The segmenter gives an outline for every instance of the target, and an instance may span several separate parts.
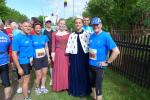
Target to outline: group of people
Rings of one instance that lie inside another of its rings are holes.
[[[51,19],[46,16],[45,21],[46,28],[42,30],[42,24],[38,21],[31,23],[31,21],[23,21],[20,25],[20,29],[15,27],[12,31],[11,41],[9,36],[1,27],[0,30],[0,61],[0,75],[4,86],[5,98],[7,100],[9,99],[11,90],[10,86],[9,77],[9,63],[13,63],[17,70],[19,83],[19,87],[17,91],[21,91],[23,95],[25,100],[31,100],[28,94],[30,89],[29,88],[31,70],[34,69],[35,73],[35,92],[38,96],[43,93],[48,93],[48,90],[45,85],[47,79],[48,67],[50,65],[50,75],[51,77],[50,82],[51,88],[53,92],[65,91],[67,90],[70,95],[78,97],[84,97],[90,95],[96,100],[102,100],[102,81],[105,68],[111,63],[115,60],[120,52],[117,46],[109,33],[102,30],[102,23],[100,18],[98,17],[93,18],[91,22],[91,27],[90,24],[90,17],[81,18],[83,17],[76,17],[74,20],[75,28],[75,32],[71,33],[67,30],[66,23],[65,19],[61,18],[57,24],[58,26],[56,31],[51,30]],[[14,21],[10,24],[13,26],[18,26]],[[12,53],[7,54],[10,49]],[[13,59],[11,62],[9,58],[9,54],[11,59]],[[112,53],[108,56],[109,51]],[[4,26],[1,23],[0,26]]]

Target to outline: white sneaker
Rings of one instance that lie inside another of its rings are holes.
[[[41,92],[45,94],[49,93],[48,92],[48,89],[46,88],[41,88]]]
[[[17,93],[20,94],[23,92],[21,87],[20,87],[17,89]],[[28,90],[28,93],[30,93],[30,90]]]
[[[20,86],[17,90],[17,93],[20,94],[22,93],[22,88]]]
[[[36,95],[40,95],[42,93],[40,88],[35,88]]]

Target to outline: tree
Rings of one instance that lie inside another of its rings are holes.
[[[0,0],[0,17],[2,18],[8,14],[8,9],[7,9],[5,0]]]
[[[112,26],[116,26],[122,28],[129,28],[130,26],[134,24],[138,24],[141,20],[142,15],[146,13],[148,11],[150,11],[150,4],[149,0],[90,0],[87,5],[87,7],[85,11],[84,10],[83,15],[88,14],[93,17],[97,16],[101,18],[105,26],[109,28]]]
[[[22,22],[20,21],[28,19],[27,16],[22,14],[14,9],[12,9],[6,6],[6,1],[4,0],[0,0],[0,17],[4,20],[10,19],[17,22]]]
[[[73,31],[74,27],[74,19],[75,18],[71,17],[67,19],[66,20],[66,25],[68,29],[68,30]]]

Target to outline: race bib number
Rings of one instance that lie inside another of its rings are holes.
[[[97,60],[97,50],[95,49],[91,49],[90,47],[89,52],[89,58],[93,60]]]
[[[36,58],[41,58],[45,56],[45,49],[43,47],[42,49],[38,49],[34,50],[36,51]]]

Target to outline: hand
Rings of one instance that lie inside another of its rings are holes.
[[[101,68],[104,66],[108,66],[109,65],[105,62],[100,62],[99,65],[100,69]]]
[[[52,57],[52,61],[54,62],[55,58],[55,57],[56,56]]]
[[[24,72],[22,68],[19,68],[18,70],[18,74],[21,76],[23,76]]]
[[[48,62],[50,65],[51,61],[51,60],[48,56]]]
[[[51,53],[52,59],[53,63],[55,59],[55,53],[53,52]]]
[[[30,65],[32,66],[33,65],[33,61],[30,61]]]
[[[30,64],[32,67],[33,63],[33,57],[31,57],[30,60]]]

